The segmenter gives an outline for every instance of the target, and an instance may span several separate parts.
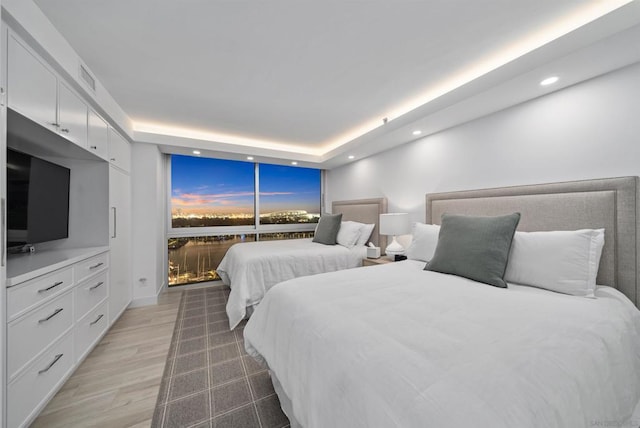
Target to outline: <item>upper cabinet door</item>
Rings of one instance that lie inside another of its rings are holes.
[[[114,129],[110,128],[109,139],[109,160],[111,164],[120,168],[125,171],[130,172],[130,165],[131,149],[129,143],[118,133]]]
[[[108,159],[108,148],[109,128],[107,123],[96,113],[92,110],[89,110],[89,117],[88,147],[91,152],[106,160]]]
[[[57,97],[57,80],[55,75],[44,65],[24,46],[10,34],[8,44],[8,61],[7,86],[8,106],[16,111],[53,131],[57,131],[59,127],[56,117]]]
[[[59,108],[58,117],[59,131],[61,135],[83,148],[87,148],[88,122],[88,108],[81,98],[74,93],[65,85],[60,82],[59,89]]]

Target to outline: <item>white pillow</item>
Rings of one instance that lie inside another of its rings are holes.
[[[516,232],[514,237],[504,278],[506,282],[532,286],[571,295],[593,297],[596,285],[596,279],[601,255],[604,244],[604,229],[584,229],[573,231],[527,232]]]
[[[340,230],[339,228],[336,239],[337,243],[348,248],[352,248],[356,243],[361,233],[361,223],[353,222],[351,221],[341,222]]]
[[[424,261],[427,262],[431,260],[434,254],[438,242],[438,238],[440,229],[439,225],[426,224],[417,222],[414,225],[412,232],[412,241],[406,253],[408,259]]]
[[[359,246],[366,245],[375,227],[375,224],[369,224],[357,223],[361,225],[360,234],[355,246]]]

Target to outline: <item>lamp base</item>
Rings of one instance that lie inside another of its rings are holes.
[[[397,242],[396,237],[394,234],[392,242],[387,246],[385,250],[385,254],[392,260],[396,259],[395,258],[395,255],[403,255],[405,254],[405,250],[403,246],[399,243]]]

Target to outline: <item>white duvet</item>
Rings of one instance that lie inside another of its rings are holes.
[[[459,277],[424,271],[424,263],[408,261],[295,279],[273,287],[252,316],[244,330],[246,349],[251,355],[268,363],[292,403],[293,415],[305,428],[346,427],[486,427],[490,428],[561,427],[624,426],[640,397],[640,313],[624,295],[609,287],[599,287],[594,300],[525,287],[496,288]]]
[[[226,308],[231,329],[235,328],[240,321],[245,317],[247,308],[257,305],[272,286],[280,282],[294,278],[361,266],[366,250],[363,246],[351,249],[338,245],[326,245],[315,243],[310,239],[295,239],[291,240],[269,241],[235,244],[229,249],[218,267],[217,271],[225,284],[232,287]]]

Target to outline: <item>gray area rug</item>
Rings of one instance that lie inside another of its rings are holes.
[[[288,427],[289,422],[281,409],[267,370],[256,363],[244,350],[243,330],[245,321],[233,331],[229,331],[229,324],[225,309],[230,289],[225,286],[183,291],[171,345],[168,355],[152,422],[153,428],[170,427],[196,427],[273,428]]]

